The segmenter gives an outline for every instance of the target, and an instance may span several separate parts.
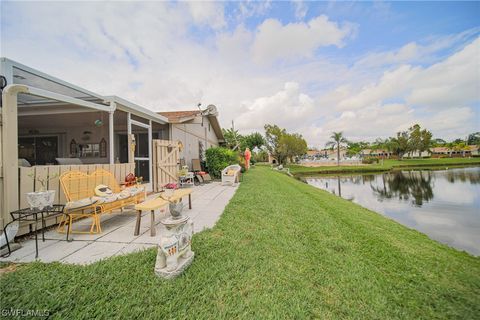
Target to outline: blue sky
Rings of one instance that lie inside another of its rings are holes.
[[[191,109],[199,102],[218,105],[222,124],[228,126],[233,119],[242,132],[261,131],[264,123],[275,123],[304,135],[311,146],[322,147],[332,131],[343,131],[351,140],[371,140],[392,135],[417,122],[432,130],[435,136],[451,139],[479,130],[480,54],[480,2],[249,2],[9,2],[1,1],[1,55],[15,60],[102,94],[115,94],[154,110],[170,110]]]

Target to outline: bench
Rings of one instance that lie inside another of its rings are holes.
[[[156,235],[155,226],[155,222],[154,211],[158,209],[164,209],[170,202],[162,198],[157,198],[150,200],[148,200],[135,206],[135,210],[137,210],[137,216],[134,234],[134,236],[139,236],[140,228],[142,211],[151,211],[150,228],[150,234],[152,237]]]
[[[123,210],[124,207],[137,204],[145,199],[145,192],[138,186],[127,188],[122,190],[120,186],[112,173],[103,169],[98,169],[90,174],[79,171],[70,171],[65,173],[60,176],[60,183],[66,197],[67,202],[63,216],[58,228],[58,232],[64,232],[64,227],[68,224],[67,237],[69,233],[99,233],[102,231],[100,221],[100,214],[110,213],[119,209]],[[92,223],[89,232],[75,231],[71,230],[73,221],[84,217],[92,217]],[[96,196],[95,189],[98,185],[105,185],[109,187],[115,195],[106,202],[104,198]]]
[[[172,193],[174,194],[170,196],[162,195],[161,193],[160,197],[170,202],[174,202],[181,201],[183,197],[187,196],[188,194],[189,204],[189,209],[192,209],[192,205],[191,198],[192,189],[190,188],[185,188],[183,189],[177,189]]]

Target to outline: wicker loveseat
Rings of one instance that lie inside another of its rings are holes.
[[[98,169],[90,174],[79,171],[69,171],[60,176],[60,182],[66,197],[67,201],[65,209],[65,213],[59,225],[58,231],[64,232],[64,227],[68,225],[67,238],[69,232],[73,232],[72,228],[72,224],[74,220],[85,217],[92,217],[92,223],[89,231],[85,232],[77,231],[74,233],[99,233],[102,231],[100,221],[100,214],[111,213],[115,210],[122,209],[127,206],[134,205],[145,199],[145,193],[143,187],[138,186],[122,189],[112,173],[103,169]],[[100,197],[95,194],[95,188],[100,185],[106,185],[112,190],[113,194],[109,198]]]

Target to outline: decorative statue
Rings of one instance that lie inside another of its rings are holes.
[[[245,154],[244,152],[245,158],[245,169],[248,170],[250,165],[251,153],[250,149],[247,147],[245,150]]]
[[[173,278],[179,275],[193,262],[194,254],[191,249],[191,241],[193,233],[193,223],[189,217],[180,215],[184,205],[171,204],[170,207],[172,217],[165,218],[161,222],[166,228],[166,233],[161,239],[158,248],[155,267],[155,271],[158,275],[167,279]]]

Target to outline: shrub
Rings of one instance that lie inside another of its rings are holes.
[[[379,163],[379,159],[375,157],[368,157],[363,159],[362,160],[362,164],[368,164]]]
[[[221,177],[221,171],[226,167],[237,162],[238,157],[237,153],[229,149],[221,147],[213,147],[206,150],[206,166],[208,170],[211,175],[217,178]]]

